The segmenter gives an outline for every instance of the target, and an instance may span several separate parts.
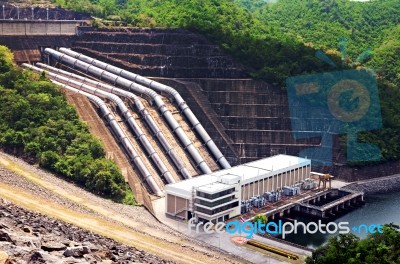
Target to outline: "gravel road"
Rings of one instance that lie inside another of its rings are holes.
[[[126,227],[135,232],[143,234],[158,241],[166,243],[171,246],[171,250],[176,250],[172,248],[179,248],[185,256],[191,256],[199,259],[203,257],[207,263],[211,259],[215,259],[209,263],[238,263],[242,261],[215,249],[200,241],[192,239],[158,222],[144,207],[138,206],[129,206],[115,203],[92,194],[54,175],[29,164],[15,157],[0,152],[0,182],[29,192],[40,198],[46,199],[66,208],[72,209],[74,211],[92,215],[97,217]]]

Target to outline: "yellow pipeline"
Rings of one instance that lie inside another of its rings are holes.
[[[251,239],[247,241],[247,244],[266,250],[270,252],[278,254],[282,256],[287,257],[290,259],[296,260],[300,258],[298,256],[286,251],[276,248],[252,239]]]

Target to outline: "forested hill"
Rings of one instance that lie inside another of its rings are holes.
[[[248,67],[249,72],[255,77],[260,78],[272,83],[283,83],[287,76],[328,69],[329,68],[314,57],[315,49],[306,46],[300,41],[295,39],[264,23],[255,17],[244,8],[236,4],[231,0],[168,0],[164,1],[154,0],[104,0],[100,1],[94,0],[54,0],[56,4],[82,12],[88,12],[94,16],[107,19],[125,21],[129,26],[150,27],[185,28],[205,35],[211,40],[220,45],[226,51],[235,57],[239,62]]]
[[[315,57],[316,50],[320,48],[327,52],[336,64],[341,64],[341,55],[345,55],[345,68],[356,67],[361,63],[351,64],[357,61],[358,55],[370,47],[359,59],[367,66],[372,67],[378,75],[384,129],[363,135],[360,139],[372,143],[378,144],[383,153],[385,160],[400,160],[400,93],[398,88],[400,84],[400,39],[400,0],[376,0],[369,2],[356,2],[348,0],[280,0],[276,1],[256,0],[89,0],[53,0],[55,4],[82,12],[87,12],[94,16],[106,19],[124,21],[128,26],[151,27],[180,27],[204,34],[245,66],[253,77],[262,79],[270,83],[280,84],[284,88],[286,77],[310,73],[332,71],[331,67]],[[341,47],[347,47],[346,52],[339,53],[339,38]]]
[[[245,7],[264,23],[269,25],[305,42],[310,42],[319,47],[337,48],[338,42],[338,37],[344,37],[348,39],[348,53],[354,55],[369,47],[378,47],[394,27],[400,23],[400,1],[396,0],[382,0],[366,2],[361,2],[345,0],[280,0],[276,3],[272,4],[268,4],[261,0],[235,0],[240,5]]]
[[[67,102],[59,87],[46,80],[45,75],[38,75],[30,71],[25,71],[13,64],[13,55],[5,46],[0,46],[0,149],[23,158],[61,176],[98,195],[118,201],[131,204],[135,202],[132,194],[116,164],[112,160],[106,159],[104,149],[99,140],[91,135],[87,126],[80,121],[76,112]]]
[[[400,137],[400,39],[400,0],[376,0],[365,2],[342,0],[280,0],[275,3],[269,3],[263,0],[234,0],[238,5],[244,8],[264,24],[273,28],[281,34],[285,34],[308,45],[342,57],[347,64],[361,65],[369,67],[376,72],[379,83],[380,97],[384,128],[378,131],[364,135],[366,141],[377,143],[382,148],[385,159],[400,159],[400,151],[399,147]],[[339,52],[341,46],[343,52]]]
[[[398,51],[400,42],[400,0],[377,0],[366,2],[343,0],[280,0],[276,3],[270,4],[263,0],[234,0],[241,6],[245,8],[264,23],[305,43],[309,43],[316,47],[326,50],[331,49],[338,50],[340,43],[339,39],[346,38],[346,61],[356,61],[360,54],[370,49],[373,55],[371,61],[366,64],[373,68],[384,77],[395,81],[396,85],[400,85],[400,52]],[[398,74],[391,75],[389,71]]]

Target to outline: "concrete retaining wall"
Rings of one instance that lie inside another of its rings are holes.
[[[59,36],[63,35],[66,36],[70,36],[77,35],[77,27],[81,23],[77,21],[11,21],[0,21],[0,36],[55,36]]]
[[[400,174],[396,174],[398,175],[395,175],[368,180],[356,182],[350,184],[343,188],[341,189],[347,190],[363,191],[366,194],[386,193],[400,191]]]

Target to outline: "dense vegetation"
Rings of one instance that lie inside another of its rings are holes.
[[[383,227],[383,233],[369,234],[366,239],[361,240],[356,236],[352,234],[339,235],[330,239],[328,243],[315,251],[306,261],[307,264],[376,264],[391,264],[400,263],[400,234],[399,227],[394,225],[387,225]]]
[[[234,0],[241,6],[245,8],[262,22],[306,44],[325,51],[329,54],[338,54],[347,65],[351,64],[354,68],[363,65],[373,69],[377,74],[381,108],[383,120],[383,128],[372,133],[363,133],[359,139],[379,145],[385,160],[400,160],[400,108],[399,104],[400,96],[400,2],[396,0],[381,0],[366,2],[358,2],[346,0],[280,0],[276,3],[269,4],[262,0]]]
[[[274,28],[306,43],[310,43],[315,47],[326,50],[339,48],[339,38],[346,39],[346,49],[343,54],[347,61],[356,61],[363,58],[358,55],[371,48],[374,55],[368,65],[375,69],[382,77],[389,77],[392,81],[394,76],[382,75],[380,74],[387,72],[389,67],[391,73],[400,72],[400,61],[395,59],[400,55],[398,51],[400,32],[399,28],[400,20],[400,2],[396,0],[381,0],[361,3],[347,0],[307,0],[281,0],[274,4],[267,4],[262,0],[235,0],[241,5],[247,8],[255,17]],[[391,65],[386,65],[388,61]],[[397,86],[399,84],[397,76]]]
[[[86,125],[79,120],[75,110],[67,104],[65,98],[58,88],[45,78],[30,71],[23,71],[14,65],[12,55],[6,47],[0,45],[0,147],[9,152],[23,156],[27,159],[38,163],[43,167],[66,178],[96,194],[121,202],[134,204],[133,196],[126,184],[120,172],[113,161],[105,159],[105,154],[102,146],[98,140],[91,136]]]
[[[85,0],[53,0],[57,4],[79,11],[87,12],[98,17],[124,21],[133,26],[166,27],[182,27],[204,34],[227,51],[248,68],[253,77],[262,79],[268,82],[283,85],[287,77],[309,73],[331,71],[332,67],[316,58],[315,53],[318,48],[324,50],[336,64],[346,68],[359,67],[361,63],[376,70],[378,76],[384,129],[361,135],[360,139],[378,145],[382,151],[385,161],[400,159],[400,121],[399,91],[400,73],[399,47],[400,31],[400,2],[396,0],[379,0],[368,2],[357,2],[346,0],[281,0],[277,1],[253,0]]]
[[[260,222],[261,224],[265,224],[269,221],[268,220],[265,214],[259,214],[255,216],[253,220],[254,223],[256,223]]]

